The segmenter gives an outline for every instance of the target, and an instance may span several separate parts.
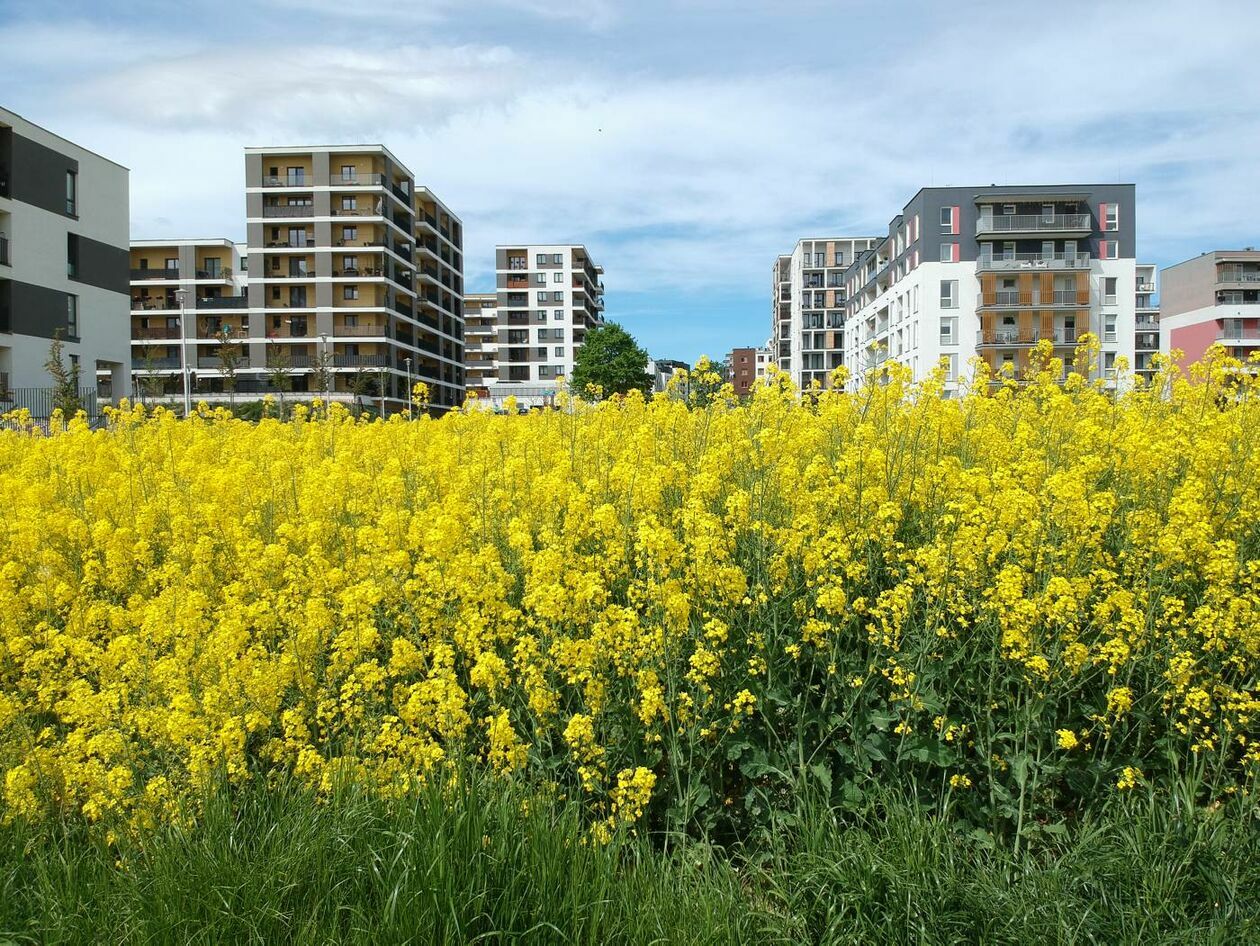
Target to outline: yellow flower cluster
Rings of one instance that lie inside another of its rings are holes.
[[[720,388],[702,404],[672,395],[562,405],[562,410],[511,417],[473,410],[436,420],[356,421],[343,412],[251,424],[203,407],[191,420],[126,407],[101,431],[75,420],[48,433],[10,417],[0,451],[0,775],[3,815],[38,817],[54,810],[143,825],[180,818],[211,780],[292,777],[324,791],[349,778],[397,794],[453,765],[480,762],[506,775],[577,789],[608,827],[636,822],[652,810],[697,811],[708,799],[769,797],[771,781],[821,769],[835,791],[868,775],[933,767],[953,790],[979,786],[960,805],[1018,791],[1035,764],[1051,783],[1069,766],[1099,766],[1101,784],[1157,783],[1176,759],[1220,791],[1250,785],[1260,766],[1256,682],[1260,664],[1260,421],[1254,375],[1221,360],[1191,384],[1171,370],[1121,398],[1082,381],[987,384],[953,399],[937,378],[915,388],[893,369],[852,395],[824,390],[802,399],[780,378],[742,405]]]

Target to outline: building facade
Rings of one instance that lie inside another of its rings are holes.
[[[648,358],[647,373],[652,378],[653,392],[658,393],[665,392],[673,378],[681,372],[687,372],[691,371],[689,363],[672,359],[656,359]]]
[[[756,383],[757,355],[757,348],[734,348],[727,356],[727,362],[730,382],[736,395],[741,397],[749,395]]]
[[[1136,287],[1134,353],[1133,370],[1135,375],[1149,382],[1154,374],[1153,358],[1160,350],[1160,311],[1158,297],[1157,267],[1153,264],[1138,263],[1136,267]]]
[[[777,353],[778,364],[801,389],[816,383],[823,388],[831,387],[834,370],[845,364],[844,327],[846,293],[843,275],[858,256],[880,241],[876,237],[825,237],[800,239],[791,254],[778,257],[773,269],[772,347]]]
[[[755,350],[756,359],[755,366],[755,383],[760,384],[766,380],[768,374],[770,365],[774,363],[774,355],[770,344],[769,343]]]
[[[412,385],[422,381],[428,386],[431,407],[440,411],[461,405],[464,397],[462,224],[428,189],[416,185],[411,171],[381,145],[245,149],[248,266],[246,321],[241,324],[246,360],[261,392],[284,386],[296,393],[364,403],[391,413],[409,409]],[[207,392],[223,379],[209,377]]]
[[[511,395],[522,408],[552,405],[561,379],[571,376],[575,357],[589,331],[603,323],[603,268],[595,264],[585,247],[579,244],[516,245],[496,247],[496,339],[493,352],[493,370],[479,371],[487,396],[496,407]],[[490,353],[483,338],[479,368],[487,366]]]
[[[995,374],[1021,378],[1028,369],[1032,349],[1043,339],[1051,341],[1056,355],[1071,363],[1078,338],[1092,332],[1101,342],[1099,373],[1117,380],[1118,358],[1134,363],[1136,288],[1134,185],[1127,184],[922,188],[890,223],[887,236],[858,258],[844,275],[846,298],[844,325],[845,363],[857,369],[848,383],[856,389],[865,371],[891,359],[908,365],[918,381],[942,362],[946,368],[947,390],[955,391],[969,374],[969,361],[979,356]]]
[[[244,341],[249,335],[248,301],[244,294],[246,278],[240,247],[227,239],[133,240],[130,253],[132,389],[142,401],[181,402],[185,368],[188,372],[190,399],[225,388],[221,370],[225,361],[236,370],[237,389],[247,393],[259,381],[263,366],[251,362]],[[222,355],[224,343],[233,346],[227,356]]]
[[[497,379],[498,325],[498,294],[494,292],[484,293],[467,293],[464,299],[465,325],[465,377],[468,394],[475,394],[480,399],[487,399],[490,395],[490,387]]]
[[[1211,345],[1221,343],[1233,357],[1246,361],[1260,348],[1260,251],[1248,247],[1240,251],[1215,250],[1164,269],[1161,275],[1160,308],[1161,349],[1165,354],[1177,349],[1184,353],[1184,365],[1188,366],[1201,359]]]
[[[33,392],[50,390],[53,382],[44,367],[52,338],[58,334],[64,341],[63,364],[80,372],[80,388],[91,391],[99,373],[104,380],[102,396],[116,398],[129,395],[128,289],[129,175],[127,169],[0,108],[0,394],[0,410],[22,405],[40,410]]]

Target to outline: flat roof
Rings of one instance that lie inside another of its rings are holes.
[[[134,248],[171,246],[216,245],[236,246],[237,242],[226,238],[174,238],[170,239],[139,239],[130,241],[130,246]]]
[[[41,131],[70,145],[114,165],[119,168],[130,172],[130,168],[74,141],[48,129],[41,125],[28,119],[23,116],[0,105],[0,119],[8,116]]]
[[[290,146],[246,146],[244,150],[246,154],[275,154],[279,155],[324,152],[334,153],[379,152],[387,156],[410,176],[414,180],[415,176],[408,166],[401,161],[382,143],[374,144],[353,144],[331,145],[310,144]]]

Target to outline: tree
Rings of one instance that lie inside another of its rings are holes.
[[[219,334],[220,342],[217,351],[224,382],[224,387],[229,396],[229,405],[234,411],[235,407],[235,395],[237,379],[236,373],[241,360],[240,344],[232,339],[232,329],[225,325]]]
[[[268,346],[266,371],[271,387],[279,394],[279,416],[282,421],[286,416],[284,393],[290,389],[292,381],[291,374],[291,361],[286,346]]]
[[[62,339],[63,331],[57,328],[50,343],[48,359],[43,366],[53,380],[53,409],[60,409],[66,418],[74,417],[83,407],[79,397],[80,369],[77,363],[72,363],[68,369],[62,360],[63,344]]]
[[[647,372],[648,356],[631,335],[615,322],[608,322],[589,331],[584,342],[577,352],[572,376],[569,380],[571,391],[585,397],[593,386],[603,396],[627,393],[632,390],[642,391],[645,395],[650,394],[653,384],[651,376]]]

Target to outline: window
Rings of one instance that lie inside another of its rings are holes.
[[[564,346],[558,345],[554,347],[554,353],[555,357],[564,357],[565,351]]]
[[[165,269],[168,271],[178,272],[179,268],[179,259],[177,258],[167,258],[164,262]]]
[[[358,323],[358,318],[357,314],[345,315],[343,324],[347,327],[357,327]]]
[[[554,302],[564,302],[564,291],[554,291],[552,295]]]
[[[342,227],[342,238],[343,242],[357,241],[357,227]]]
[[[552,260],[553,264],[558,265],[562,265],[563,261],[563,255],[560,253],[556,253],[552,255]]]
[[[553,273],[553,283],[562,283],[564,279],[564,274],[558,271]]]
[[[539,309],[535,313],[535,321],[540,322],[545,322],[546,318],[546,310]]]
[[[557,309],[553,311],[553,318],[556,320],[562,320],[564,317],[564,309]]]
[[[1014,216],[1017,212],[1017,208],[1015,204],[1003,204],[1002,213],[1005,216]]]
[[[547,258],[546,254],[538,253],[536,256],[536,263],[538,266],[542,266],[546,265]]]
[[[940,224],[942,232],[952,232],[953,220],[953,214],[952,207],[940,207]]]
[[[1101,241],[1100,246],[1100,256],[1102,259],[1113,260],[1119,258],[1118,254],[1119,248],[1118,241]]]
[[[341,196],[341,211],[353,211],[357,209],[357,197],[353,196]]]
[[[546,273],[536,273],[535,276],[535,280],[534,280],[537,285],[546,285]]]
[[[943,317],[940,321],[940,336],[939,341],[942,346],[949,346],[956,345],[958,341],[957,325],[958,321],[957,317]]]
[[[66,171],[66,190],[65,194],[66,206],[66,214],[72,216],[77,215],[77,172],[73,171]]]
[[[958,359],[959,357],[957,353],[952,353],[944,357],[947,361],[946,370],[946,381],[956,381],[958,378]]]
[[[955,262],[955,248],[958,244],[950,243],[942,243],[940,246],[940,262]]]
[[[343,270],[351,270],[357,273],[358,267],[358,257],[351,255],[342,256],[342,266]]]
[[[1117,318],[1115,314],[1109,314],[1104,316],[1103,323],[1104,321],[1103,342],[1115,342],[1117,339]]]
[[[78,297],[75,295],[67,295],[67,307],[66,312],[67,332],[67,336],[71,338],[77,338],[79,334],[78,327]]]
[[[537,302],[541,303],[545,303],[548,299],[548,293],[545,291],[538,291],[536,295],[537,295]]]
[[[1119,205],[1115,203],[1103,204],[1104,210],[1103,229],[1107,231],[1113,231],[1118,230],[1118,223]]]
[[[1043,259],[1050,260],[1054,259],[1055,253],[1055,246],[1054,241],[1043,241],[1042,243],[1041,254]]]
[[[536,353],[537,357],[541,358],[545,358],[547,354],[547,348],[544,346],[536,348]]]
[[[943,309],[953,309],[958,307],[958,280],[940,280],[940,307]]]
[[[1114,277],[1105,277],[1103,281],[1104,285],[1104,294],[1103,303],[1106,305],[1115,305],[1117,302],[1118,278]]]
[[[305,182],[305,170],[301,167],[288,167],[286,170],[286,184],[289,186],[302,186]]]
[[[1046,223],[1051,223],[1054,221],[1055,213],[1055,209],[1053,203],[1043,203],[1042,208],[1042,220]]]
[[[307,245],[307,235],[304,228],[288,228],[288,245],[292,247],[299,247]]]
[[[77,234],[67,234],[67,276],[72,279],[78,278],[79,256],[79,239]]]
[[[343,300],[359,300],[359,290],[358,286],[351,285],[343,286]]]
[[[341,180],[344,182],[353,182],[357,180],[357,168],[353,165],[341,165]]]

